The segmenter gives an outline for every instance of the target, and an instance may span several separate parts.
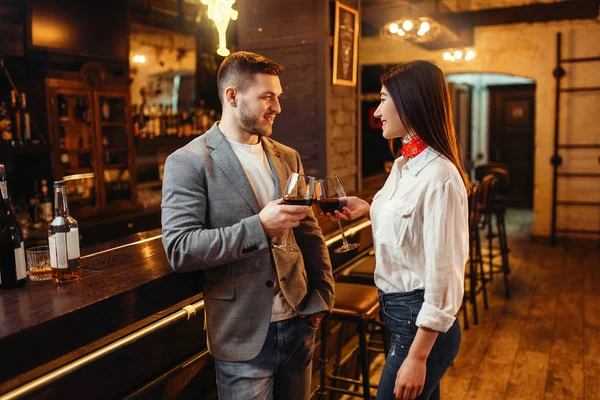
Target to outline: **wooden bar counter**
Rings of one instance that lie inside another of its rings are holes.
[[[57,285],[50,281],[28,282],[24,287],[0,292],[0,400],[23,398],[49,399],[166,398],[215,398],[214,363],[206,348],[200,272],[174,273],[168,264],[161,240],[160,228],[82,249],[82,278],[79,282]],[[349,241],[362,244],[357,251],[337,255],[332,250],[340,245],[338,225],[319,215],[319,223],[325,235],[335,273],[372,248],[370,222],[365,218],[344,225]],[[374,191],[369,189],[364,198],[370,199]],[[192,311],[190,315],[181,310],[185,307]],[[194,313],[188,305],[193,305],[198,312]]]

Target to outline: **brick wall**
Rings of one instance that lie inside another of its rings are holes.
[[[556,63],[556,32],[563,32],[563,57],[591,57],[600,55],[600,25],[595,21],[563,21],[559,22],[476,27],[474,34],[474,46],[478,56],[469,63],[461,65],[448,63],[442,60],[443,51],[428,51],[398,42],[383,41],[377,38],[363,38],[360,48],[360,59],[363,64],[390,64],[415,59],[423,59],[435,62],[447,73],[464,72],[480,72],[501,73],[529,78],[536,81],[535,149],[534,162],[534,214],[533,233],[538,236],[549,236],[551,228],[552,168],[549,160],[553,153],[555,79],[551,76]],[[600,92],[584,92],[563,95],[561,100],[560,137],[561,143],[600,143]],[[600,185],[597,180],[574,178],[567,181],[559,181],[558,198],[563,200],[600,201]],[[594,207],[558,209],[558,227],[600,230],[600,212]],[[600,62],[566,66],[567,75],[563,80],[564,87],[589,86],[600,86]],[[561,172],[600,172],[597,149],[563,152],[564,163]]]

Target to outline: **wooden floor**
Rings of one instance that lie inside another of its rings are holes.
[[[499,274],[489,286],[489,309],[484,311],[481,298],[479,304],[480,322],[463,331],[463,338],[459,355],[441,383],[442,400],[475,399],[491,400],[510,399],[561,400],[565,399],[600,400],[600,249],[597,242],[563,242],[555,248],[550,247],[547,241],[531,241],[531,212],[510,209],[508,216],[508,232],[511,251],[510,260],[512,270],[510,276],[511,298],[505,300],[503,282]],[[383,360],[381,355],[373,364],[372,374],[374,382],[378,380]]]

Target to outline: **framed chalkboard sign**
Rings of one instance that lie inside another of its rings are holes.
[[[334,42],[333,57],[333,76],[332,83],[338,85],[349,86],[356,87],[357,77],[358,40],[359,26],[359,22],[358,11],[336,1],[335,8]]]

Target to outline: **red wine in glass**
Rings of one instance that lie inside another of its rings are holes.
[[[321,198],[318,202],[320,209],[325,213],[330,213],[335,216],[335,211],[342,211],[347,204],[347,199],[343,198]]]
[[[297,173],[292,173],[288,178],[286,185],[283,191],[283,201],[285,205],[300,206],[311,206],[314,197],[315,181],[315,177],[307,176]],[[280,242],[280,238],[275,238],[272,242],[272,247],[288,251],[300,251],[290,244],[289,233],[285,236],[285,241],[282,245]]]
[[[318,181],[316,190],[317,194],[317,199],[320,209],[325,213],[329,213],[335,216],[335,211],[342,211],[347,204],[347,199],[340,177],[336,175],[327,177]],[[347,252],[358,248],[360,243],[349,243],[344,233],[341,221],[338,216],[337,222],[341,232],[343,245],[334,250],[334,252],[339,253]]]
[[[312,205],[313,199],[302,196],[294,195],[289,195],[283,197],[284,204],[290,205],[305,206],[310,206]]]

